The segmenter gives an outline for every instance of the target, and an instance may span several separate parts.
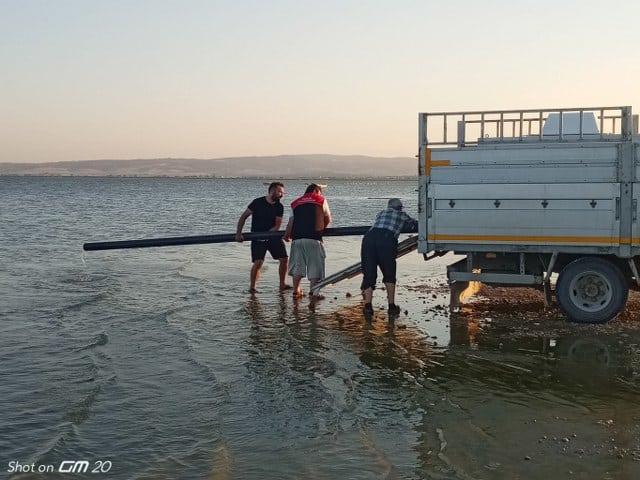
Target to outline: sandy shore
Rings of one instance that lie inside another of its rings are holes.
[[[589,332],[601,334],[609,334],[622,332],[629,329],[636,330],[640,329],[640,292],[630,291],[626,307],[622,313],[615,318],[604,324],[578,324],[567,321],[563,313],[557,305],[545,306],[542,292],[531,288],[503,287],[482,285],[480,291],[473,297],[467,300],[460,312],[460,316],[490,316],[497,320],[516,320],[517,327],[514,326],[514,334],[521,333],[533,333],[550,336],[577,333],[583,334]]]

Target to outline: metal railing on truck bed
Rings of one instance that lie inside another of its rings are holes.
[[[638,133],[638,115],[631,115],[631,106],[620,107],[593,107],[516,110],[473,111],[420,113],[420,146],[445,146],[450,145],[460,147],[476,146],[485,143],[497,143],[579,141],[622,141]]]

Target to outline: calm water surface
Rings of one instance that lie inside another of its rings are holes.
[[[425,263],[417,253],[401,258],[398,300],[406,312],[391,325],[381,309],[369,325],[360,314],[358,278],[325,289],[326,299],[312,312],[305,298],[298,301],[277,291],[277,262],[267,259],[257,297],[248,295],[249,242],[82,253],[83,242],[233,232],[239,215],[253,198],[266,192],[266,186],[255,180],[0,177],[0,478],[227,479],[465,479],[636,478],[640,477],[639,335],[632,330],[610,335],[590,327],[559,336],[514,336],[511,325],[490,320],[491,314],[452,316],[446,310],[445,268],[451,257]],[[409,212],[416,215],[415,181],[330,181],[326,190],[336,226],[367,225],[389,196],[402,197]],[[358,261],[359,237],[326,238],[328,273]],[[64,460],[90,462],[88,473],[57,473]],[[286,181],[285,205],[303,192],[306,181]],[[384,307],[382,292],[373,299],[377,307]],[[31,467],[57,471],[31,474]]]

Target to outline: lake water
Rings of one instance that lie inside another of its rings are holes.
[[[425,263],[416,252],[399,259],[398,301],[404,313],[391,324],[381,308],[369,324],[362,319],[358,277],[323,290],[327,298],[310,311],[307,298],[297,300],[277,290],[277,262],[267,258],[256,297],[247,293],[250,262],[249,242],[93,252],[82,252],[83,242],[235,232],[237,218],[252,199],[267,192],[263,181],[229,179],[0,177],[0,478],[220,479],[463,479],[636,478],[640,477],[639,336],[633,329],[607,334],[592,327],[566,330],[557,335],[515,335],[512,324],[492,319],[493,313],[449,315],[445,273],[450,256]],[[333,227],[368,225],[390,196],[403,198],[409,214],[417,215],[417,181],[331,180],[325,192],[334,215]],[[358,261],[360,237],[326,238],[328,274]],[[305,190],[305,180],[286,181],[285,216],[290,202]],[[385,306],[383,291],[373,296],[376,310]]]

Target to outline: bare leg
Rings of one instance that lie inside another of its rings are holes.
[[[256,260],[253,264],[251,269],[250,276],[250,291],[255,291],[256,287],[257,281],[259,278],[260,274],[260,270],[263,264],[264,260]]]
[[[280,290],[285,290],[291,288],[290,286],[286,284],[286,280],[288,265],[288,256],[283,258],[279,259],[279,270],[280,286]]]
[[[310,283],[310,290],[318,283],[319,283],[321,279],[319,278],[315,278],[313,279],[309,279]],[[316,294],[312,296],[315,297],[316,300],[319,300],[324,298],[324,296],[320,295],[319,292]]]
[[[388,303],[391,304],[395,304],[395,293],[396,285],[393,283],[386,283],[385,281],[385,284],[387,292]]]
[[[364,304],[363,312],[366,320],[369,321],[371,320],[373,313],[372,299],[373,295],[373,287],[368,288],[364,289],[363,288],[362,293]]]
[[[373,289],[369,287],[369,288],[362,290],[363,295],[364,303],[371,303],[372,301]]]
[[[303,292],[300,287],[301,280],[303,277],[299,275],[292,275],[293,281],[293,295],[297,297],[303,296]]]
[[[392,322],[395,317],[400,314],[400,308],[395,302],[395,295],[396,285],[393,283],[385,283],[386,288],[387,292],[387,296],[389,305],[388,310],[389,317],[389,321]]]
[[[319,300],[323,300],[325,297],[319,293],[319,291],[310,296],[309,308],[313,311],[315,311],[315,307],[317,303]],[[320,282],[320,278],[312,278],[314,279],[309,279],[310,285],[310,292],[316,284]]]

